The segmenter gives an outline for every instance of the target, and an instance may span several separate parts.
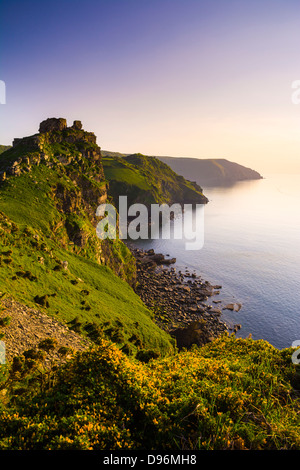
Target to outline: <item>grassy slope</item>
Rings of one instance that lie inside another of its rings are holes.
[[[99,244],[94,227],[80,205],[74,214],[67,214],[60,210],[53,194],[53,188],[60,184],[70,193],[74,194],[74,201],[80,201],[81,194],[75,184],[64,171],[62,167],[49,168],[45,165],[33,166],[31,171],[16,177],[11,177],[2,183],[0,191],[1,230],[0,251],[1,268],[0,273],[0,291],[27,305],[42,308],[49,314],[62,321],[69,322],[77,318],[77,328],[84,332],[84,326],[88,323],[95,323],[98,328],[104,329],[107,337],[113,336],[121,347],[126,344],[127,349],[134,353],[141,348],[153,348],[164,354],[172,349],[170,337],[156,326],[152,319],[152,314],[142,303],[139,298],[125,281],[115,275],[108,266],[100,265],[97,259]],[[131,255],[120,240],[106,242],[109,257],[120,258],[120,262],[133,269]],[[75,223],[88,234],[88,243],[83,247],[77,246],[70,242],[64,222]],[[47,296],[48,307],[41,306],[35,302],[36,296],[40,297]],[[68,261],[68,271],[60,269],[62,261]],[[11,159],[12,150],[2,155],[7,160]],[[128,341],[133,335],[137,341]],[[43,265],[39,260],[40,256],[44,258]],[[96,187],[102,183],[93,183]],[[82,294],[83,289],[89,294]]]
[[[150,312],[145,307],[126,282],[118,278],[107,266],[100,266],[95,262],[77,254],[60,249],[40,236],[37,245],[34,233],[30,236],[21,229],[9,234],[8,227],[3,227],[7,222],[2,222],[1,227],[3,228],[0,247],[1,251],[0,291],[27,305],[37,308],[63,322],[70,322],[76,318],[76,328],[81,324],[81,332],[84,333],[84,328],[89,323],[93,323],[103,329],[107,337],[114,335],[117,343],[122,347],[135,334],[140,340],[144,347],[151,347],[163,353],[171,349],[166,335],[153,324]],[[42,297],[46,295],[48,305],[41,305],[35,301],[36,296]],[[61,269],[61,261],[68,261],[68,270]],[[43,265],[37,260],[41,257],[45,258]],[[134,353],[136,349],[133,344],[128,343]]]
[[[133,185],[143,190],[150,190],[150,186],[146,179],[140,174],[138,170],[130,165],[128,165],[122,161],[111,158],[106,158],[103,162],[105,170],[105,175],[109,181],[114,180],[119,181],[123,181],[129,185]]]
[[[0,154],[9,149],[11,146],[7,145],[0,145]]]
[[[123,157],[111,155],[103,157],[103,164],[105,176],[109,182],[109,193],[113,198],[114,202],[117,203],[119,195],[127,195],[129,204],[137,202],[148,204],[161,203],[196,203],[207,202],[200,187],[186,180],[182,177],[178,175],[165,164],[154,157],[149,157],[139,154],[135,154]]]
[[[166,165],[179,175],[181,175],[189,181],[195,181],[199,186],[206,187],[215,184],[227,184],[246,179],[258,179],[262,176],[256,171],[226,159],[208,159],[200,158],[178,157],[166,157],[158,156],[156,157],[147,157],[148,161],[155,158]],[[102,152],[105,157],[117,157],[125,159],[131,158],[131,155],[107,151]]]

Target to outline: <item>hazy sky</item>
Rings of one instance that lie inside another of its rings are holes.
[[[292,82],[300,79],[299,45],[300,41],[300,0],[108,0],[39,0],[2,0],[0,4],[0,79],[6,82],[6,104],[0,104],[0,144],[10,144],[13,138],[37,133],[40,121],[49,117],[66,117],[71,126],[74,119],[82,120],[84,129],[95,132],[98,144],[104,149],[128,153],[139,152],[150,155],[186,156],[204,158],[227,158],[255,169],[264,174],[273,171],[300,172],[300,105],[292,104]]]

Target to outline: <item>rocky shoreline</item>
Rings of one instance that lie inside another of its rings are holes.
[[[202,345],[213,340],[226,332],[235,333],[242,327],[238,324],[230,328],[222,319],[222,309],[219,305],[222,301],[216,299],[222,286],[212,284],[187,270],[178,272],[173,265],[177,262],[175,258],[167,258],[162,254],[158,254],[151,250],[145,251],[135,246],[128,245],[136,260],[137,270],[137,281],[136,292],[144,302],[154,313],[154,321],[163,329],[167,331],[176,338],[178,347],[190,347],[194,344]],[[241,304],[229,304],[222,308],[237,311],[241,308]]]

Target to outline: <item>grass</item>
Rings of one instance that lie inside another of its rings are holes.
[[[44,166],[39,167],[34,167],[31,173],[25,174],[18,178],[11,178],[2,185],[0,195],[0,210],[9,216],[15,222],[23,226],[29,226],[39,230],[46,235],[51,233],[50,228],[53,223],[61,218],[51,194],[51,188],[62,179],[51,170]]]
[[[27,305],[45,310],[47,314],[63,322],[71,322],[76,316],[83,325],[88,322],[92,322],[101,327],[108,321],[115,327],[117,322],[121,322],[123,338],[119,346],[124,345],[132,334],[138,335],[144,347],[155,347],[162,353],[172,349],[169,337],[154,324],[151,313],[144,305],[126,281],[116,276],[109,267],[100,265],[95,261],[70,251],[58,248],[55,241],[39,235],[27,229],[19,229],[16,224],[11,225],[10,221],[2,215],[0,251],[0,291]],[[34,300],[47,295],[48,307],[42,306]],[[62,262],[67,262],[67,269],[63,268]]]
[[[113,180],[126,183],[129,185],[135,186],[140,189],[146,190],[150,190],[151,188],[146,179],[139,171],[138,169],[128,163],[124,159],[105,157],[102,159],[105,176],[109,181]]]
[[[97,150],[97,145],[81,140],[70,143],[62,141],[59,132],[52,144],[45,139],[44,151],[49,155],[51,165],[32,165],[31,170],[16,177],[10,177],[1,183],[0,192],[0,267],[0,291],[27,305],[41,309],[58,320],[68,323],[76,319],[76,330],[87,336],[87,325],[92,324],[108,338],[114,337],[119,347],[124,347],[132,355],[142,349],[151,347],[164,355],[173,349],[173,340],[155,325],[151,311],[147,309],[129,285],[134,284],[135,266],[133,257],[125,245],[119,240],[99,240],[95,231],[97,200],[106,193],[102,167],[95,160],[84,157],[79,151]],[[31,140],[27,139],[1,155],[2,164],[25,153],[30,159],[32,155]],[[59,158],[64,155],[73,157],[70,165],[59,164]],[[135,334],[139,340],[136,344],[128,340]]]
[[[156,158],[145,156],[141,154],[134,154],[123,158],[118,156],[104,156],[102,160],[105,176],[109,183],[109,193],[117,205],[119,195],[127,195],[128,199],[128,204],[132,204],[136,202],[147,204],[178,203],[202,203],[206,201],[199,186],[186,180],[171,170],[172,169]]]

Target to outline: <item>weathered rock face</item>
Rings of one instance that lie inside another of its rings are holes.
[[[44,133],[56,131],[61,131],[67,128],[67,123],[66,119],[62,118],[48,118],[40,123],[39,131],[40,133]]]
[[[82,125],[81,121],[77,120],[76,119],[73,123],[73,124],[72,128],[77,130],[81,130],[82,129]]]
[[[95,214],[98,205],[107,201],[107,191],[102,164],[101,148],[96,144],[96,134],[82,130],[82,123],[78,120],[74,121],[72,127],[67,127],[67,121],[63,118],[49,118],[40,123],[38,134],[23,138],[15,139],[11,150],[12,158],[8,158],[0,170],[0,183],[9,177],[17,177],[32,171],[34,167],[44,165],[66,175],[73,182],[74,188],[62,184],[54,185],[52,189],[52,196],[59,211],[66,215],[70,214],[83,213],[87,215],[91,223],[96,227],[97,221]],[[78,227],[73,224],[66,224],[67,231],[72,241],[80,247],[84,246],[88,239],[87,235]]]
[[[5,176],[0,176],[0,181],[4,181],[6,176],[18,176],[26,172],[31,171],[32,165],[44,164],[51,167],[55,164],[59,163],[66,166],[76,163],[82,166],[84,158],[97,164],[97,170],[94,176],[95,181],[100,181],[104,180],[104,173],[101,160],[102,159],[101,150],[96,141],[96,135],[92,132],[88,132],[82,129],[82,122],[76,119],[71,127],[67,127],[67,121],[63,118],[50,118],[41,122],[39,128],[39,133],[28,137],[20,138],[15,138],[13,142],[13,149],[20,149],[21,156],[10,162],[8,161],[6,166],[0,164],[0,174]],[[52,153],[51,148],[52,144],[75,144],[78,151],[74,153],[70,148],[70,152],[62,152],[62,154]]]

